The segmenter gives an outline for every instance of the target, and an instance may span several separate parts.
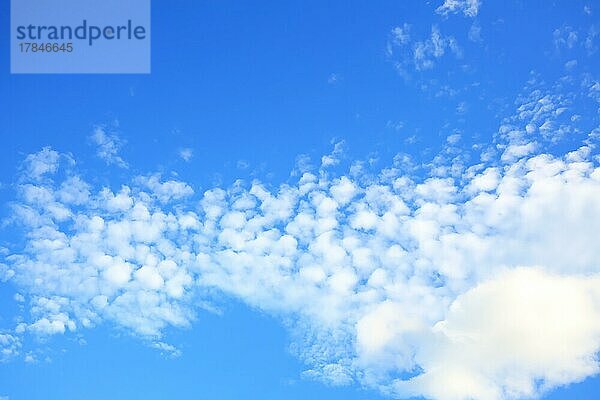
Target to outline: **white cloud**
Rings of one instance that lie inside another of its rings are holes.
[[[341,141],[334,144],[334,148],[331,154],[323,156],[321,159],[321,164],[322,168],[325,168],[337,165],[340,161],[343,154],[343,148],[345,142]]]
[[[397,54],[396,68],[402,74],[408,76],[410,67],[420,71],[430,70],[435,66],[436,62],[446,54],[451,53],[458,58],[462,57],[462,50],[453,36],[444,36],[440,31],[439,27],[434,24],[431,28],[431,32],[429,37],[423,40],[416,40],[412,41],[409,34],[410,26],[405,23],[403,26],[392,29],[390,40],[388,41],[387,50],[388,57],[393,57]]]
[[[99,187],[59,165],[32,173],[27,166],[19,183],[14,218],[23,226],[25,245],[5,257],[5,270],[26,300],[30,316],[0,340],[0,346],[13,354],[20,350],[20,335],[69,334],[105,322],[138,335],[162,352],[176,355],[180,352],[164,338],[166,328],[189,326],[199,309],[207,309],[214,291],[239,299],[251,306],[287,319],[293,341],[292,350],[308,365],[307,376],[337,384],[357,382],[395,396],[422,395],[434,399],[506,399],[533,396],[557,386],[578,381],[597,372],[600,343],[600,249],[596,244],[600,223],[600,174],[594,136],[565,154],[543,153],[545,145],[560,139],[565,131],[578,132],[570,96],[532,88],[518,101],[516,114],[503,120],[494,142],[499,152],[486,155],[485,162],[469,166],[456,152],[460,137],[450,135],[447,146],[429,165],[422,177],[415,174],[410,161],[399,154],[391,168],[371,172],[366,163],[354,164],[348,173],[337,177],[332,170],[344,153],[339,142],[317,172],[301,171],[296,181],[273,187],[259,181],[206,190],[196,201],[188,198],[195,193],[189,184],[152,175],[137,177],[119,188]],[[44,149],[27,160],[47,160],[54,150]],[[585,93],[578,101],[596,102]]]
[[[449,144],[453,145],[459,142],[461,138],[461,134],[457,133],[453,133],[455,134],[449,135],[446,139],[446,140]]]
[[[193,149],[189,148],[181,148],[179,152],[179,157],[184,160],[184,161],[189,162],[193,156]]]
[[[168,355],[172,357],[178,357],[181,355],[181,351],[172,345],[163,342],[157,341],[159,342],[153,342],[152,347],[159,350],[163,353]]]
[[[443,4],[436,9],[436,13],[446,16],[451,13],[453,14],[458,13],[462,13],[466,16],[470,17],[474,17],[479,13],[479,8],[481,4],[479,0],[445,0]]]
[[[577,65],[578,64],[577,60],[570,60],[565,63],[565,69],[570,70],[574,69]]]
[[[451,50],[456,56],[460,57],[462,53],[455,39],[451,36],[444,37],[437,26],[432,26],[431,35],[429,39],[425,41],[419,41],[415,43],[413,51],[413,57],[415,68],[418,70],[422,70],[431,69],[435,64],[434,60],[442,57],[446,53],[447,49]]]
[[[554,41],[555,46],[557,50],[564,48],[568,49],[572,49],[576,45],[578,41],[578,33],[571,26],[565,26],[560,28],[555,29],[553,33]]]
[[[21,347],[21,342],[20,338],[14,335],[4,332],[0,332],[0,362],[4,362],[8,361],[14,357],[18,355]]]
[[[426,373],[405,381],[398,380],[394,386],[400,396],[415,394],[442,400],[449,400],[470,398],[486,400],[521,398],[531,398],[548,388],[579,381],[598,372],[599,366],[595,355],[600,349],[600,311],[598,307],[600,296],[600,275],[567,277],[548,273],[538,268],[517,268],[503,273],[474,287],[454,300],[445,319],[435,324],[432,330],[428,332],[428,347],[418,348],[416,360]]]
[[[411,26],[404,22],[403,26],[399,26],[392,29],[391,33],[393,42],[398,45],[407,45],[410,41],[410,30]]]
[[[478,23],[474,22],[471,26],[469,30],[468,35],[469,40],[473,41],[478,43],[483,41],[481,34],[481,27]]]
[[[56,172],[59,164],[59,153],[46,146],[40,152],[28,155],[24,162],[25,173],[27,177],[33,180],[40,180],[44,175]]]
[[[192,188],[187,184],[183,182],[171,180],[163,182],[160,181],[160,175],[155,174],[147,177],[139,177],[138,180],[140,184],[148,188],[151,195],[157,198],[160,202],[165,203],[174,200],[179,200],[192,195],[194,192]]]
[[[97,147],[96,152],[97,156],[103,160],[108,165],[115,165],[121,168],[127,168],[127,163],[118,154],[124,142],[114,133],[107,132],[105,128],[101,126],[96,126],[90,138]]]

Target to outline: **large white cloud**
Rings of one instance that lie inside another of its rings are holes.
[[[332,172],[342,155],[340,146],[322,161],[321,169],[303,172],[296,182],[273,187],[259,181],[208,190],[195,200],[191,184],[149,175],[133,178],[128,184],[113,188],[95,186],[73,171],[71,159],[48,148],[26,158],[18,184],[19,198],[13,204],[13,220],[25,229],[25,247],[15,247],[3,262],[1,273],[27,297],[30,315],[2,340],[3,347],[19,352],[18,335],[46,335],[73,332],[105,322],[138,335],[162,351],[179,352],[164,337],[165,328],[188,326],[200,308],[210,309],[210,292],[219,291],[260,309],[280,316],[290,327],[294,352],[307,363],[309,376],[339,384],[358,382],[397,397],[422,395],[435,399],[506,399],[528,397],[559,385],[578,381],[597,372],[600,343],[600,248],[596,234],[600,229],[600,174],[593,133],[569,153],[552,155],[539,150],[556,139],[540,126],[553,126],[557,135],[579,132],[570,111],[563,110],[565,99],[534,90],[520,102],[516,115],[503,121],[492,148],[484,148],[483,162],[467,165],[452,139],[422,174],[406,157],[397,157],[390,167],[371,175],[356,163],[346,175]],[[530,146],[531,150],[521,151],[510,146]]]
[[[407,381],[397,381],[395,387],[399,394],[416,394],[438,399],[450,400],[470,398],[491,400],[513,398],[526,398],[534,396],[541,390],[563,384],[579,381],[598,372],[599,367],[596,355],[600,348],[600,274],[568,277],[548,273],[540,268],[519,268],[505,271],[492,279],[476,286],[453,301],[444,320],[435,324],[427,339],[427,346],[419,347],[416,358],[424,373]]]

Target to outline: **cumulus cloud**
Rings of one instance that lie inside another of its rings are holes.
[[[44,175],[54,173],[58,169],[60,154],[49,147],[46,147],[37,153],[31,154],[27,156],[24,163],[25,167],[25,175],[33,180],[37,181],[44,177]]]
[[[19,351],[21,347],[21,342],[20,338],[16,336],[9,333],[4,332],[0,332],[0,362],[4,362],[8,361],[14,357],[19,354]]]
[[[179,200],[192,195],[194,192],[192,188],[187,184],[183,182],[172,180],[161,182],[161,178],[159,174],[149,176],[136,178],[138,182],[152,192],[157,199],[162,203],[166,203],[172,200]]]
[[[424,373],[405,381],[396,381],[395,388],[402,395],[425,395],[431,398],[447,400],[470,398],[477,399],[489,399],[530,398],[549,388],[581,380],[598,372],[599,368],[595,355],[600,349],[600,310],[598,301],[600,294],[600,274],[567,277],[548,273],[540,268],[531,267],[508,270],[460,295],[450,306],[445,320],[438,322],[429,333],[428,347],[420,347],[415,356]]]
[[[594,134],[565,154],[554,154],[543,150],[560,139],[565,131],[579,133],[570,94],[556,94],[557,88],[543,89],[532,84],[518,100],[515,114],[503,119],[490,152],[473,165],[457,154],[460,136],[449,136],[446,150],[419,170],[406,156],[398,155],[392,165],[379,171],[368,170],[368,163],[353,163],[346,173],[338,167],[343,154],[341,143],[315,168],[306,163],[291,182],[275,186],[257,180],[212,188],[194,197],[193,185],[154,174],[136,177],[117,187],[99,187],[60,163],[67,158],[48,148],[26,158],[12,217],[25,231],[24,246],[15,245],[3,262],[10,280],[23,296],[30,315],[12,331],[0,336],[1,347],[19,351],[21,335],[70,334],[105,322],[139,336],[158,351],[177,356],[180,351],[164,337],[166,328],[188,326],[201,309],[210,309],[211,293],[220,292],[281,318],[290,329],[293,352],[307,364],[306,376],[336,384],[360,383],[396,397],[421,396],[441,400],[468,399],[494,400],[530,397],[597,373],[600,344],[600,249],[596,240],[600,224],[600,174]],[[595,97],[586,96],[583,100],[598,105]]]
[[[321,163],[322,167],[330,167],[339,164],[340,159],[343,155],[344,143],[343,141],[339,141],[334,144],[334,148],[332,152],[328,155],[323,156],[321,159]]]

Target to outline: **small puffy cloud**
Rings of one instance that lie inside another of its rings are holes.
[[[127,168],[128,166],[126,162],[119,156],[119,152],[124,142],[115,133],[107,132],[105,128],[98,125],[90,136],[91,141],[96,147],[96,155],[108,165],[115,165],[121,168]]]
[[[155,174],[147,177],[139,177],[138,181],[149,190],[151,195],[157,198],[161,202],[165,203],[174,200],[179,200],[192,195],[194,191],[187,183],[173,180],[163,181],[160,180],[160,175]]]
[[[450,14],[462,13],[464,15],[470,17],[474,17],[478,14],[480,5],[481,5],[480,0],[445,0],[443,4],[436,9],[436,11],[438,14],[446,16]]]
[[[21,341],[19,337],[9,333],[4,332],[0,332],[0,362],[5,362],[10,360],[14,357],[18,355],[21,347]]]
[[[28,155],[25,159],[24,164],[25,174],[28,179],[35,180],[39,180],[46,175],[55,173],[58,167],[60,158],[59,153],[53,150],[49,147],[45,147],[40,151],[36,153]]]
[[[334,200],[338,203],[342,205],[346,204],[356,195],[358,191],[358,187],[349,179],[345,175],[338,180],[331,186],[331,194]]]
[[[332,152],[328,155],[322,156],[321,161],[321,168],[325,168],[337,165],[339,163],[344,151],[344,141],[339,141],[334,144],[334,148]]]
[[[461,138],[461,134],[457,133],[454,133],[446,138],[446,141],[451,145],[453,145],[459,142]]]
[[[502,160],[506,162],[511,162],[528,155],[533,153],[537,147],[535,142],[531,142],[523,144],[512,144],[506,147],[506,148],[502,154]]]
[[[577,65],[578,64],[577,60],[570,60],[565,63],[565,69],[570,70],[574,69]]]

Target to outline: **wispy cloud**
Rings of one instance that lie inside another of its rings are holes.
[[[392,29],[387,47],[387,53],[390,58],[395,61],[397,70],[403,75],[408,76],[413,69],[417,71],[424,71],[433,69],[437,61],[447,54],[452,54],[457,58],[462,57],[462,50],[453,36],[444,36],[437,25],[432,25],[430,36],[423,40],[411,40],[409,33],[409,26],[405,23],[403,26]]]
[[[557,50],[564,48],[569,49],[573,48],[577,43],[579,38],[577,32],[570,26],[565,26],[560,28],[555,29],[553,33],[554,41],[555,46]]]
[[[340,74],[336,73],[333,73],[329,75],[327,82],[332,85],[340,83],[341,79],[342,81],[342,77]]]
[[[443,4],[436,9],[436,13],[446,16],[450,14],[461,13],[466,16],[471,17],[477,16],[481,4],[479,0],[445,0]]]
[[[479,43],[483,41],[483,39],[481,33],[482,29],[480,25],[476,22],[474,22],[471,26],[468,33],[468,37],[470,41]]]
[[[179,150],[179,157],[185,161],[188,162],[192,159],[193,155],[193,149],[189,148],[183,148]]]
[[[108,165],[115,165],[121,168],[127,168],[128,165],[119,154],[120,149],[124,143],[122,139],[115,133],[107,131],[105,127],[97,126],[94,130],[90,137],[91,141],[96,147],[96,155],[100,158]]]

